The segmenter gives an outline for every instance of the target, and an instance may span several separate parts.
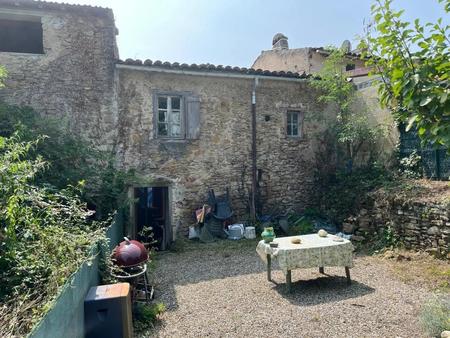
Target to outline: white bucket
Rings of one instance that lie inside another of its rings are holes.
[[[251,226],[249,226],[245,228],[244,238],[245,237],[247,239],[255,239],[256,237],[255,227]]]

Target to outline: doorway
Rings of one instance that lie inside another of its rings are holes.
[[[135,232],[137,240],[144,242],[148,242],[149,239],[144,230],[145,227],[151,227],[153,232],[155,243],[154,245],[160,250],[164,250],[168,249],[172,239],[169,211],[169,191],[168,187],[138,187],[134,189],[134,197],[136,201],[135,206]]]

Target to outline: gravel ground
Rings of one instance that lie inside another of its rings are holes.
[[[351,272],[353,282],[351,286],[346,285],[344,268],[329,268],[324,271],[332,277],[322,275],[315,269],[293,270],[292,275],[292,294],[286,294],[283,273],[277,269],[271,274],[276,284],[267,281],[265,267],[255,251],[256,242],[236,243],[224,241],[220,243],[190,245],[184,251],[176,253],[163,253],[158,255],[154,277],[157,300],[166,303],[167,309],[158,325],[144,337],[330,337],[425,337],[418,321],[419,306],[430,296],[428,291],[418,286],[407,285],[392,275],[382,260],[371,257],[356,257]]]

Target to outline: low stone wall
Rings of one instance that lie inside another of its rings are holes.
[[[382,234],[385,229],[390,228],[393,232],[405,246],[406,248],[421,249],[445,255],[449,253],[450,245],[450,201],[440,196],[433,197],[429,195],[424,200],[423,196],[406,196],[397,192],[392,192],[388,193],[380,190],[370,194],[366,208],[360,210],[359,214],[346,220],[343,225],[344,232],[350,233],[354,233],[354,240],[359,241],[369,240],[371,236],[378,234]]]

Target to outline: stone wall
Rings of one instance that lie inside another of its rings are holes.
[[[112,10],[91,7],[41,3],[26,1],[5,1],[0,4],[0,14],[16,17],[37,17],[42,21],[44,54],[0,52],[0,64],[6,67],[8,74],[5,88],[0,91],[0,98],[12,104],[31,106],[40,113],[53,116],[68,124],[71,131],[84,134],[102,145],[110,144],[114,138],[116,111],[116,89],[114,73],[115,60],[118,56],[115,37],[116,31]]]
[[[0,98],[12,104],[28,105],[45,115],[53,116],[68,124],[70,132],[84,135],[103,148],[113,148],[116,152],[118,165],[123,168],[136,170],[139,179],[134,186],[146,186],[169,185],[171,224],[180,223],[185,226],[192,222],[192,212],[206,201],[208,188],[214,188],[219,195],[229,187],[237,219],[242,219],[246,216],[251,178],[251,96],[254,77],[216,72],[217,76],[206,76],[197,68],[196,74],[160,72],[150,70],[130,70],[117,63],[116,28],[111,10],[91,7],[19,0],[4,0],[0,5],[0,14],[21,17],[33,16],[42,22],[44,54],[0,52],[0,63],[6,67],[9,74],[5,89],[0,90]],[[316,103],[317,94],[308,85],[306,79],[294,76],[276,79],[269,74],[259,74],[260,80],[257,89],[257,135],[258,199],[263,213],[276,208],[301,210],[312,204],[314,189],[314,164],[315,134],[321,127],[318,117],[325,109]],[[162,91],[191,93],[200,99],[200,136],[194,139],[166,140],[155,138],[153,108],[153,94],[155,90]],[[305,116],[302,139],[286,137],[286,119],[288,109],[299,111]]]
[[[422,249],[443,254],[447,254],[450,250],[450,200],[439,198],[443,196],[436,196],[436,198],[429,198],[432,193],[425,199],[418,196],[414,197],[407,197],[397,192],[386,193],[385,191],[381,190],[371,194],[367,207],[361,210],[359,214],[355,217],[350,217],[343,225],[343,231],[350,233],[355,232],[354,239],[358,241],[367,240],[377,234],[380,235],[389,227],[393,232],[405,246],[407,248]],[[447,195],[450,187],[446,187]],[[442,194],[441,190],[438,194]]]
[[[263,50],[253,63],[252,68],[275,71],[305,72],[309,74],[316,73],[320,71],[326,58],[324,54],[316,52],[317,48],[305,47],[306,48],[282,49]],[[348,58],[348,64],[355,64],[356,68],[360,68],[364,67],[364,61],[354,58]]]
[[[193,222],[192,212],[206,202],[208,188],[214,188],[217,194],[223,194],[225,187],[229,187],[237,219],[242,219],[245,215],[251,178],[251,98],[253,79],[209,76],[159,73],[155,71],[119,68],[118,73],[120,86],[119,101],[119,136],[117,140],[118,160],[122,167],[135,169],[141,175],[140,186],[161,184],[170,186],[172,203],[172,225],[181,220],[183,227]],[[314,134],[321,126],[312,117],[324,108],[317,105],[314,93],[304,81],[280,81],[262,78],[257,86],[257,164],[259,171],[261,199],[265,212],[273,207],[302,209],[311,204],[314,190],[313,181]],[[200,97],[200,134],[198,139],[166,140],[155,138],[153,120],[153,91],[189,92]],[[291,139],[286,136],[286,114],[288,108],[305,112],[304,139]]]

